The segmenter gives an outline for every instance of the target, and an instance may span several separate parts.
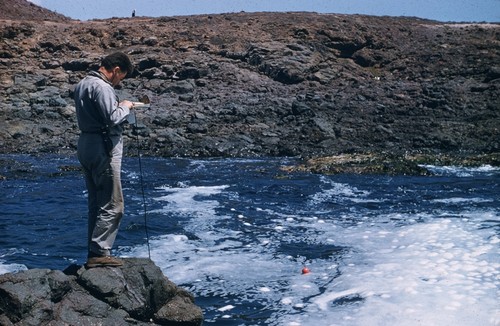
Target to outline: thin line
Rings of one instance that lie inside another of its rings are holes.
[[[144,188],[143,175],[142,162],[140,149],[139,134],[137,131],[137,119],[134,120],[136,120],[134,125],[136,134],[137,147],[137,151],[139,163],[140,177],[140,183],[141,187],[142,197],[144,212],[144,221],[146,237],[147,241],[148,255],[149,259],[151,259],[150,245],[149,240],[149,235],[147,223],[147,210],[145,194]]]

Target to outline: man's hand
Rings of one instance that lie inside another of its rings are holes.
[[[123,101],[118,104],[122,107],[127,107],[128,109],[132,109],[134,107],[134,103],[130,101],[126,100]]]

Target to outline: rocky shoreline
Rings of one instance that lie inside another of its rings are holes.
[[[320,174],[338,174],[343,173],[358,174],[399,175],[412,175],[427,176],[434,174],[426,165],[448,166],[475,167],[487,165],[496,167],[500,166],[500,157],[498,154],[461,157],[457,156],[433,155],[401,155],[389,153],[366,153],[364,154],[346,154],[306,159],[303,163],[292,166],[283,166],[282,170],[286,172],[308,172]]]
[[[125,258],[123,267],[107,267],[88,269],[78,265],[72,265],[63,271],[43,269],[33,269],[16,273],[0,275],[0,324],[5,326],[14,325],[158,325],[199,326],[203,324],[203,316],[201,308],[195,305],[193,296],[185,290],[177,286],[166,278],[161,271],[151,260],[142,258]]]
[[[142,17],[89,21],[31,21],[1,20],[0,49],[0,153],[45,153],[74,154],[78,135],[71,89],[89,70],[94,69],[105,54],[117,50],[129,53],[136,66],[134,76],[125,80],[118,92],[121,99],[136,99],[145,93],[152,99],[152,107],[147,110],[137,110],[138,125],[125,130],[126,155],[136,155],[138,147],[144,155],[167,157],[258,157],[283,156],[313,159],[343,155],[369,155],[399,161],[414,157],[426,158],[426,163],[437,163],[445,156],[449,162],[458,164],[465,161],[498,166],[500,149],[500,24],[447,24],[413,18],[400,18],[308,13],[238,13],[230,14],[151,18]],[[393,173],[400,173],[400,169],[388,169]],[[414,166],[402,172],[411,173]]]
[[[97,65],[103,56],[117,50],[127,52],[137,66],[132,77],[125,80],[118,92],[121,99],[136,100],[144,94],[152,99],[151,109],[137,111],[138,125],[126,127],[125,137],[126,153],[165,157],[256,157],[285,156],[303,158],[303,165],[283,167],[283,171],[307,171],[315,173],[364,173],[429,175],[423,164],[475,166],[486,164],[500,167],[500,24],[448,24],[419,19],[307,13],[246,13],[153,18],[141,17],[80,22],[49,12],[23,0],[0,0],[0,154],[48,154],[75,155],[78,134],[72,92],[74,85]],[[0,324],[66,324],[201,325],[204,317],[190,294],[169,281],[150,260],[129,258],[124,267],[92,269],[74,265],[63,272],[38,269],[0,276]],[[0,171],[8,171],[1,179],[31,176],[30,167],[7,157],[0,160]],[[62,173],[79,167],[61,167]]]

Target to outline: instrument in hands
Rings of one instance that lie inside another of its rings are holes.
[[[150,100],[148,96],[146,95],[145,95],[141,97],[138,102],[132,102],[134,108],[150,108]]]
[[[145,95],[140,98],[138,102],[132,102],[133,104],[133,108],[150,108],[150,101],[149,96]],[[127,121],[129,124],[137,126],[137,121],[136,117],[135,112],[134,110],[130,110],[130,112],[127,118]]]

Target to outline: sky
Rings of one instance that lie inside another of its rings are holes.
[[[322,13],[355,14],[398,16],[410,16],[446,22],[500,22],[500,0],[28,0],[34,3],[51,10],[75,19],[83,20],[100,19],[115,17],[130,17],[134,9],[137,16],[148,16],[153,17],[240,12],[240,11],[251,12],[273,11],[277,12],[292,11],[308,11]]]

